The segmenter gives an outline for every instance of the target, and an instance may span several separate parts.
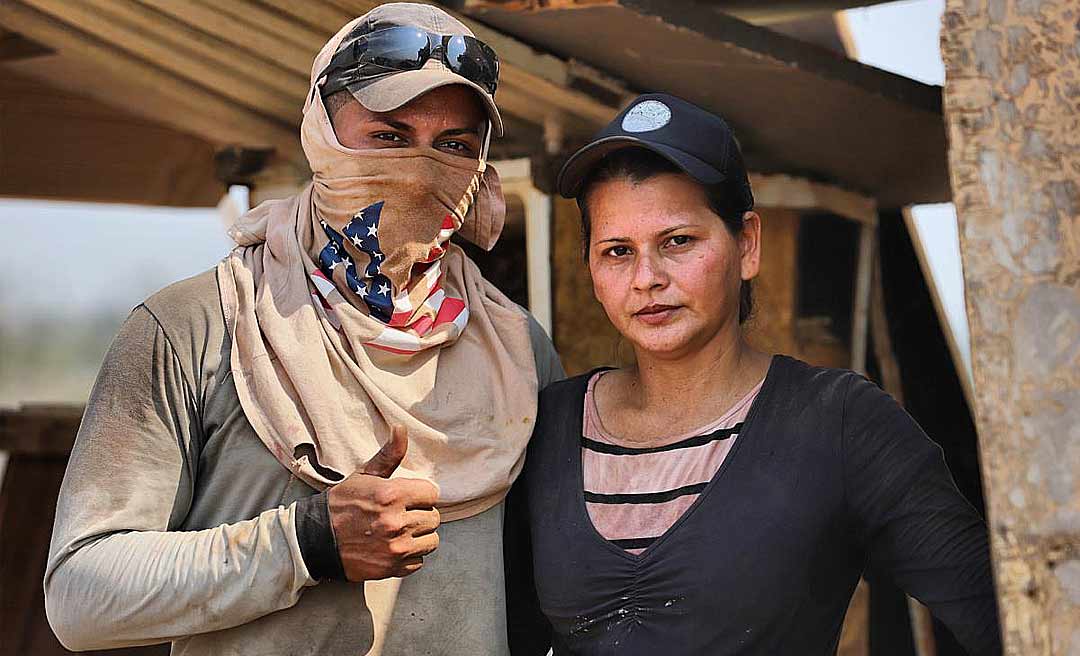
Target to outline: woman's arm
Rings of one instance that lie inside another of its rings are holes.
[[[166,641],[181,636],[228,628],[295,604],[304,586],[315,584],[303,562],[296,535],[296,506],[268,510],[253,519],[199,531],[182,532],[169,529],[184,519],[191,500],[195,475],[191,445],[201,427],[194,398],[179,361],[161,327],[146,308],[139,307],[125,323],[105,359],[87,407],[61,489],[45,579],[46,609],[53,631],[67,648],[80,650],[130,646]]]
[[[845,400],[843,422],[843,449],[846,502],[863,534],[876,567],[892,576],[899,587],[929,607],[934,616],[943,621],[971,654],[996,654],[1001,652],[1000,634],[990,561],[987,528],[981,517],[957,490],[939,449],[894,399],[865,378],[853,375]]]

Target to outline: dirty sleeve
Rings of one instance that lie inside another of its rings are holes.
[[[230,628],[295,604],[305,587],[316,583],[304,565],[295,530],[295,506],[271,508],[247,520],[192,532],[176,529],[191,503],[196,462],[191,446],[199,440],[198,399],[163,329],[143,305],[128,318],[107,354],[90,397],[61,488],[44,582],[48,620],[60,641],[69,649],[106,649],[165,642],[178,637]]]

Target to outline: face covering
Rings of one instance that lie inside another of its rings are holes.
[[[367,150],[348,149],[338,143],[317,93],[304,120],[313,130],[305,129],[303,145],[313,169],[312,208],[313,251],[309,254],[318,267],[310,276],[324,302],[332,287],[353,306],[364,309],[391,329],[372,345],[394,351],[437,328],[460,332],[469,318],[462,300],[446,294],[440,262],[452,234],[459,231],[483,248],[490,249],[499,236],[505,216],[505,207],[496,170],[486,165],[486,139],[480,160],[454,156],[429,147],[391,148]],[[330,302],[322,305],[331,321],[337,323]]]
[[[373,456],[389,438],[392,425],[408,429],[409,448],[396,476],[428,479],[440,486],[439,509],[444,522],[471,516],[497,505],[519,471],[536,416],[537,379],[526,314],[488,282],[458,246],[447,240],[455,230],[482,247],[491,248],[501,229],[505,210],[496,175],[482,156],[474,161],[426,148],[350,150],[337,143],[313,81],[301,128],[302,142],[314,175],[310,184],[292,198],[264,202],[239,219],[229,233],[239,245],[218,267],[219,291],[230,340],[231,379],[247,420],[270,453],[296,476],[318,490],[337,483]],[[324,69],[338,42],[356,25],[354,20],[325,45],[313,64],[313,75]]]

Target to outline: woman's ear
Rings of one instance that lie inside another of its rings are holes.
[[[757,276],[760,268],[761,238],[761,218],[755,211],[746,211],[743,216],[743,226],[738,237],[740,251],[741,279],[749,280]]]

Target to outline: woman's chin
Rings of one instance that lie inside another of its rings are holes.
[[[633,346],[636,352],[663,358],[669,358],[686,351],[693,341],[693,333],[678,325],[664,325],[660,326],[640,325],[624,335]]]

